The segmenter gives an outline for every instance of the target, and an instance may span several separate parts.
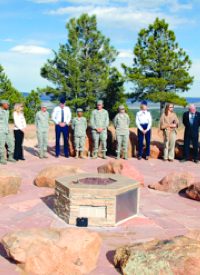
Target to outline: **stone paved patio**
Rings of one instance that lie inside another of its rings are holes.
[[[187,199],[177,194],[164,193],[146,188],[141,188],[140,215],[136,218],[128,221],[115,228],[90,228],[99,232],[103,239],[103,244],[97,267],[91,274],[106,275],[118,274],[112,264],[112,260],[113,252],[115,248],[125,244],[158,238],[162,239],[177,235],[183,234],[192,229],[200,229],[200,202]],[[23,181],[20,191],[17,195],[12,195],[0,199],[0,237],[7,233],[20,229],[38,227],[66,227],[65,222],[58,218],[52,210],[53,196],[54,190],[47,188],[39,188],[33,185],[33,179],[42,168],[50,164],[56,164],[60,163],[64,164],[75,165],[89,173],[94,172],[98,166],[103,164],[108,161],[100,159],[94,160],[89,159],[83,160],[76,160],[72,158],[66,159],[62,157],[55,159],[52,155],[46,160],[40,160],[30,153],[25,152],[26,161],[15,164],[8,164],[6,168],[12,169],[22,175]],[[200,179],[200,166],[191,162],[183,163],[176,161],[172,163],[165,163],[160,160],[152,159],[148,161],[143,160],[139,161],[136,159],[130,159],[129,163],[134,165],[144,176],[145,180],[145,185],[156,182],[169,173],[175,171],[187,171],[193,173],[197,179]],[[0,259],[0,275],[5,275],[19,274],[16,270],[16,266],[6,260],[2,247],[0,247],[1,254]]]

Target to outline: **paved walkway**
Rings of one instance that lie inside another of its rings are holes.
[[[166,238],[184,233],[192,229],[200,229],[200,203],[195,201],[184,198],[177,194],[170,194],[152,190],[146,188],[141,188],[140,215],[136,218],[130,220],[114,228],[92,228],[92,230],[98,231],[103,239],[103,243],[98,263],[96,270],[91,273],[91,275],[102,274],[107,275],[118,274],[112,264],[113,250],[122,245],[145,240],[150,240],[154,238]],[[55,214],[52,210],[53,200],[53,190],[48,188],[39,188],[33,185],[33,179],[41,169],[51,164],[56,164],[60,163],[64,164],[75,165],[88,172],[94,172],[98,166],[108,161],[100,159],[94,160],[89,159],[83,160],[76,160],[73,158],[66,159],[62,157],[55,159],[52,155],[46,160],[40,160],[34,156],[34,151],[30,151],[25,154],[26,161],[15,164],[8,164],[6,169],[11,169],[18,172],[23,178],[23,182],[21,186],[20,191],[17,195],[13,195],[6,197],[0,199],[0,237],[9,232],[15,231],[19,229],[24,229],[36,227],[64,227],[68,226],[60,219]],[[135,166],[144,176],[146,186],[150,183],[156,182],[169,173],[176,171],[187,171],[193,173],[198,180],[200,179],[200,166],[191,162],[183,163],[176,161],[172,163],[168,163],[153,159],[148,161],[143,160],[139,161],[136,159],[130,159],[129,163]],[[5,259],[2,247],[0,247],[1,254],[0,259],[0,275],[5,275],[18,274],[15,266]]]

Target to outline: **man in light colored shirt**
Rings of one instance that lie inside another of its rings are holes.
[[[149,111],[147,111],[147,101],[143,100],[140,107],[141,110],[137,112],[136,117],[136,123],[138,130],[138,158],[139,160],[142,159],[143,151],[143,144],[144,138],[145,136],[146,146],[146,150],[145,159],[148,160],[150,155],[150,145],[151,133],[152,119],[151,115]]]
[[[5,146],[7,143],[8,157],[8,161],[12,162],[16,162],[17,161],[13,158],[14,150],[14,142],[13,135],[11,135],[11,133],[9,129],[9,102],[6,100],[1,100],[0,103],[0,164],[4,164],[3,165],[7,164],[7,162],[5,159]]]
[[[122,105],[120,105],[118,114],[116,115],[113,121],[115,129],[116,129],[117,148],[116,153],[117,151],[117,157],[115,158],[119,159],[121,154],[121,147],[123,148],[124,154],[124,159],[128,160],[128,150],[129,132],[130,119],[129,117],[125,110],[125,107]]]
[[[71,112],[69,107],[65,106],[65,99],[61,97],[59,106],[55,107],[52,114],[52,120],[53,120],[55,124],[56,138],[56,157],[59,157],[60,153],[60,137],[61,133],[63,134],[64,144],[64,154],[67,159],[69,156],[68,140],[69,132],[69,124],[71,120]]]
[[[36,127],[37,131],[37,135],[39,152],[39,158],[47,158],[47,154],[48,140],[49,120],[49,114],[47,110],[47,104],[44,102],[42,102],[41,106],[41,110],[36,113],[35,122]]]
[[[93,158],[97,158],[98,154],[99,142],[100,140],[102,144],[102,148],[103,158],[106,159],[107,143],[107,129],[109,125],[109,116],[107,110],[106,111],[103,107],[103,102],[102,100],[98,100],[96,109],[92,111],[90,120],[90,124],[92,129],[92,135],[94,147],[93,156]]]
[[[85,117],[83,115],[83,109],[81,108],[76,109],[77,115],[72,121],[72,128],[74,132],[74,142],[76,153],[75,159],[79,157],[79,151],[80,153],[80,158],[84,158],[83,154],[84,152],[85,143],[86,137],[87,121]]]

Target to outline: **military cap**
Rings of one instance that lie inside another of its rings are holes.
[[[146,105],[147,107],[148,104],[146,100],[143,100],[141,103],[141,105]]]
[[[43,102],[41,104],[41,108],[47,108],[47,103]]]
[[[97,105],[103,105],[103,100],[98,100],[97,103]]]
[[[121,110],[125,109],[124,105],[120,105],[118,109]]]
[[[79,112],[83,112],[83,109],[81,108],[77,108],[76,112],[78,113]]]
[[[4,99],[0,100],[0,104],[3,105],[4,104],[8,104],[9,106],[9,101],[7,100],[2,100]]]

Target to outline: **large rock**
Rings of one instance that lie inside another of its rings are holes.
[[[156,141],[152,141],[150,147],[150,157],[155,159],[162,158],[163,154],[163,144],[160,142]]]
[[[179,236],[169,240],[159,241],[153,241],[145,243],[136,244],[132,246],[128,246],[117,249],[114,258],[114,262],[115,266],[121,269],[123,275],[132,275],[145,274],[152,275],[159,274],[166,275],[171,274],[182,275],[186,274],[195,275],[200,275],[200,241],[183,236]]]
[[[3,197],[12,194],[16,194],[18,191],[22,181],[22,178],[17,174],[14,171],[8,170],[1,168],[0,171],[0,197]]]
[[[39,173],[34,180],[34,184],[39,187],[47,187],[54,188],[55,186],[55,179],[60,177],[64,177],[69,175],[73,175],[79,173],[83,173],[84,171],[74,166],[63,165],[59,164],[60,165],[54,165],[46,167],[46,168],[39,172]]]
[[[74,275],[87,274],[95,268],[100,250],[101,243],[101,239],[97,233],[82,229],[67,228],[69,229],[36,229],[19,231],[5,235],[2,240],[2,243],[9,257],[22,267],[25,274],[42,275]]]
[[[186,172],[180,173],[182,172],[172,172],[163,178],[158,182],[154,184],[150,184],[148,187],[152,189],[153,189],[166,192],[177,193],[182,190],[190,186],[194,181],[194,176],[190,173]]]
[[[186,189],[186,194],[188,198],[195,200],[200,201],[200,182],[196,182],[192,184]]]
[[[144,178],[142,174],[132,165],[131,165],[125,160],[117,160],[113,161],[110,161],[105,164],[100,166],[97,169],[99,174],[100,173],[107,173],[116,174],[120,174],[127,177],[131,178],[137,181],[142,185],[144,184]]]

